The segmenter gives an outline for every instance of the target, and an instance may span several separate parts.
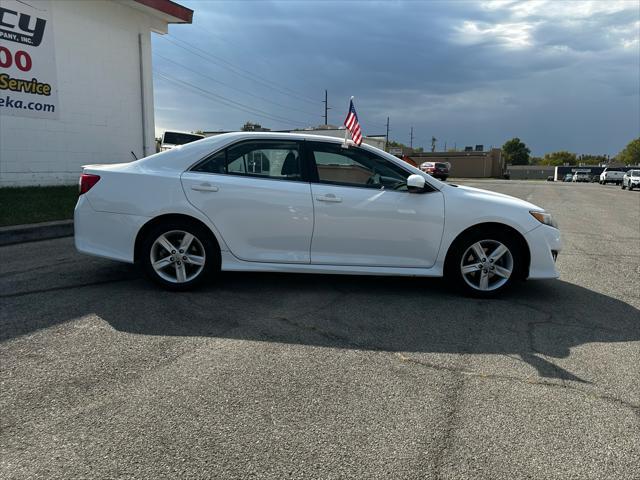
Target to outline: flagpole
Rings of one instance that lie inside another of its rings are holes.
[[[346,148],[348,148],[348,137],[349,129],[348,129],[345,124],[345,133],[343,146]],[[354,97],[355,96],[351,96],[350,99],[350,103],[349,108],[351,105],[352,100],[353,102]]]

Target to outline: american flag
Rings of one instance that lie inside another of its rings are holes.
[[[344,122],[344,124],[349,131],[354,142],[359,146],[362,142],[362,135],[356,111],[353,103],[353,99],[350,100],[350,105],[348,114]]]

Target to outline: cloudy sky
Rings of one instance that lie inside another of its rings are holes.
[[[341,125],[352,94],[365,134],[384,134],[386,118],[390,117],[390,138],[408,144],[411,125],[414,129],[414,146],[429,147],[432,135],[438,139],[438,148],[479,144],[498,146],[517,135],[537,154],[564,149],[578,153],[615,154],[640,132],[640,5],[638,1],[597,0],[593,1],[545,0],[447,1],[220,1],[178,0],[195,11],[193,25],[170,25],[170,35],[153,35],[156,130],[237,130],[248,119],[275,130],[322,124],[324,89],[329,90],[329,124]]]

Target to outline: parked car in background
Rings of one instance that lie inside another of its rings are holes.
[[[599,181],[600,184],[614,183],[619,186],[622,182],[623,177],[625,173],[621,168],[610,168],[608,167],[600,174]]]
[[[153,281],[170,290],[186,290],[221,270],[236,271],[447,277],[454,285],[471,294],[484,297],[500,292],[521,279],[558,278],[555,260],[561,245],[560,233],[552,216],[541,208],[523,200],[471,187],[447,185],[392,155],[368,145],[344,147],[342,139],[312,135],[257,132],[238,132],[218,135],[129,163],[85,166],[80,179],[80,195],[74,212],[75,248],[84,253],[139,265]]]
[[[564,182],[572,182],[573,180],[573,174],[571,173],[567,173],[564,178],[563,181]]]
[[[632,191],[635,188],[640,188],[640,170],[629,170],[624,174],[622,179],[621,184],[623,190],[627,188]]]
[[[425,162],[420,165],[420,169],[426,173],[440,180],[445,181],[448,177],[450,168],[449,164],[441,162]]]
[[[591,178],[590,171],[583,171],[579,170],[575,172],[574,173],[572,179],[573,182],[590,182]]]
[[[160,149],[162,151],[170,150],[172,148],[206,138],[203,135],[191,133],[174,131],[165,131],[163,134]]]

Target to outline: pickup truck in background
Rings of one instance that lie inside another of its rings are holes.
[[[609,183],[615,183],[617,186],[622,184],[623,177],[625,173],[622,169],[618,168],[605,168],[605,170],[600,174],[600,178],[599,183],[603,185]]]

